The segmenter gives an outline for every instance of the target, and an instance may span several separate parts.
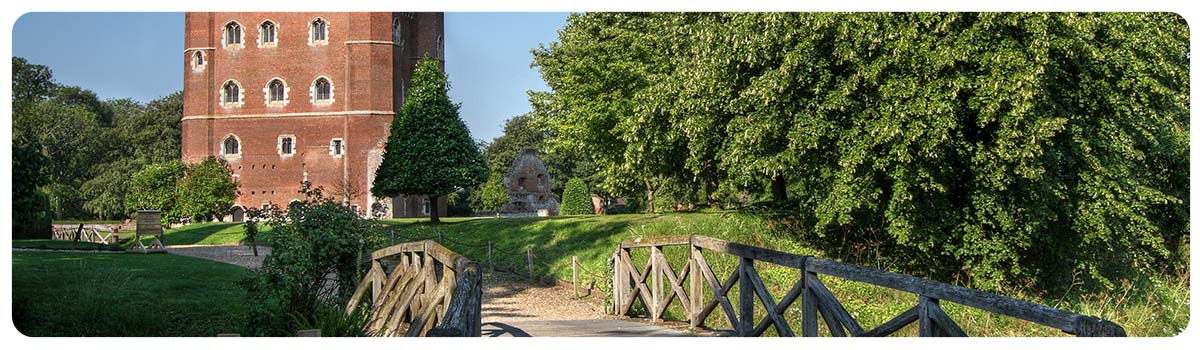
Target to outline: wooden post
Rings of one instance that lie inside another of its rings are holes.
[[[752,284],[748,269],[753,268],[753,260],[744,257],[740,257],[741,263],[738,268],[739,278],[739,299],[740,317],[736,326],[738,336],[745,337],[751,336],[754,326],[754,293]]]
[[[932,337],[939,336],[939,333],[936,328],[933,320],[930,316],[930,304],[936,304],[939,300],[923,296],[919,296],[918,312],[919,328],[919,337]]]
[[[391,230],[390,231],[390,244],[388,245],[392,245],[396,244],[395,239],[395,230],[393,229]]]
[[[661,281],[662,272],[658,262],[658,257],[661,253],[659,246],[651,246],[650,258],[651,276],[650,288],[652,301],[647,305],[651,318],[651,322],[654,323],[660,318],[659,309],[662,299]]]
[[[438,240],[439,244],[443,244],[444,246],[444,240],[443,233],[444,232],[440,231],[438,233]]]
[[[802,271],[802,295],[801,299],[802,307],[802,336],[807,337],[816,337],[818,334],[818,319],[816,299],[815,294],[809,286],[809,280],[817,278],[815,273],[808,272],[807,267],[805,263],[805,267]]]
[[[619,316],[625,316],[620,314],[623,307],[624,293],[624,287],[622,281],[624,281],[627,276],[620,258],[620,253],[623,249],[618,245],[617,249],[614,253],[610,260],[613,265],[612,289],[612,294],[613,314]]]
[[[529,283],[532,284],[534,283],[534,270],[533,263],[532,246],[527,246],[527,261],[529,277]]]
[[[689,315],[690,325],[693,328],[704,325],[702,320],[697,319],[703,307],[702,275],[696,255],[701,254],[699,247],[689,244],[691,252],[688,261],[690,272],[690,294],[692,304],[690,308],[691,314]]]
[[[580,257],[576,257],[576,255],[571,255],[571,285],[575,285],[575,297],[580,297]]]
[[[488,241],[488,264],[490,272],[490,273],[494,273],[495,271],[495,266],[493,258],[493,243],[492,241]]]

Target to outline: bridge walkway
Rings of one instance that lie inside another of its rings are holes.
[[[528,280],[505,273],[484,273],[482,316],[482,337],[674,337],[695,336],[685,328],[671,327],[643,322],[624,320],[605,315],[603,307],[603,296],[594,294],[581,299],[574,297],[572,288],[567,286],[530,285]]]

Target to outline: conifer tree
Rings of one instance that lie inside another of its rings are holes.
[[[431,203],[431,222],[439,222],[437,199],[460,188],[472,187],[486,179],[487,170],[485,161],[458,112],[459,105],[452,102],[448,95],[448,80],[438,61],[430,59],[427,55],[415,68],[410,89],[403,105],[393,121],[383,160],[376,172],[376,177],[371,189],[373,195],[379,197],[393,197],[401,195],[428,195]]]

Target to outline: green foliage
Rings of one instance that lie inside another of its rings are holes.
[[[132,212],[139,210],[158,210],[162,212],[164,224],[178,222],[181,216],[176,204],[178,199],[177,188],[179,182],[184,178],[186,167],[181,161],[175,160],[162,163],[148,165],[141,170],[133,174],[129,181],[125,207]]]
[[[436,203],[438,197],[462,188],[472,187],[485,180],[487,169],[484,160],[464,123],[458,113],[459,106],[451,101],[448,95],[448,81],[438,61],[427,57],[416,65],[411,85],[403,106],[394,118],[382,163],[377,170],[371,193],[378,197],[393,197],[408,194],[418,194],[429,195],[431,203]],[[438,221],[437,205],[431,211],[431,221]]]
[[[588,149],[605,179],[600,186],[623,193],[645,189],[650,207],[657,193],[709,200],[763,201],[769,188],[798,240],[828,243],[827,250],[851,259],[861,258],[855,244],[883,252],[906,270],[989,289],[1034,285],[1044,290],[1071,284],[1072,271],[1086,271],[1082,279],[1112,288],[1114,278],[1181,266],[1177,250],[1188,235],[1188,28],[1179,15],[1156,13],[856,13],[592,14],[572,15],[555,43],[534,50],[534,61],[553,93],[531,93],[536,128],[545,131],[550,149]]]
[[[247,333],[261,336],[283,336],[292,334],[304,325],[317,324],[320,307],[325,304],[342,305],[346,303],[359,278],[358,261],[365,254],[369,254],[367,248],[382,240],[374,222],[361,218],[349,208],[323,195],[321,189],[312,189],[308,183],[303,183],[300,191],[306,200],[290,205],[286,215],[270,221],[273,239],[272,252],[265,260],[262,267],[244,282],[247,292],[248,315]],[[336,281],[329,281],[325,276],[336,276]]]
[[[299,330],[304,329],[319,329],[322,337],[366,337],[373,335],[366,330],[370,320],[369,305],[362,305],[347,315],[345,305],[337,304],[321,303],[316,307],[315,315],[293,315]]]
[[[591,194],[586,183],[578,178],[572,178],[567,182],[560,211],[564,215],[590,215],[594,214],[594,209]]]
[[[191,218],[195,221],[206,221],[212,218],[220,218],[226,214],[234,204],[234,200],[237,195],[238,184],[232,179],[232,170],[224,160],[209,156],[199,163],[188,165],[185,177],[180,181],[177,191],[176,208],[180,216]]]
[[[23,58],[13,57],[14,78],[13,119],[14,133],[25,133],[34,136],[47,160],[45,173],[49,180],[40,186],[49,201],[53,216],[59,220],[69,218],[119,218],[134,210],[124,207],[128,176],[149,164],[179,159],[182,109],[182,94],[177,92],[144,105],[129,99],[100,101],[94,92],[79,87],[56,84],[48,67],[29,63]]]
[[[507,188],[503,186],[502,175],[493,172],[489,174],[488,178],[484,185],[479,191],[480,195],[477,201],[477,208],[481,211],[498,211],[503,205],[508,203],[510,199]]]
[[[36,139],[14,129],[12,151],[13,200],[12,205],[13,218],[12,225],[12,238],[49,238],[51,234],[50,210],[48,196],[38,188],[47,183],[46,168],[47,159],[41,152],[41,146]]]

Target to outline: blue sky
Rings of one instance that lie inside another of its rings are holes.
[[[183,13],[29,13],[19,18],[13,28],[13,55],[23,57],[32,63],[50,66],[57,82],[93,90],[101,99],[128,98],[146,102],[182,89]],[[490,140],[501,134],[503,121],[531,110],[525,93],[529,90],[548,90],[537,71],[529,67],[532,57],[529,51],[540,44],[557,40],[557,32],[565,23],[567,13],[478,13],[450,12],[445,17],[447,72],[451,81],[451,99],[462,104],[460,114],[471,130],[473,138]]]

